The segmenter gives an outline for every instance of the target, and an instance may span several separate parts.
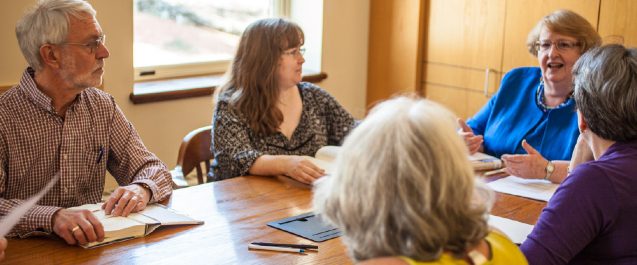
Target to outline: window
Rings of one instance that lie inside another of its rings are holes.
[[[187,76],[224,72],[233,56],[241,34],[247,25],[260,18],[276,16],[288,17],[290,8],[289,0],[134,0],[134,56],[135,80],[141,80]]]

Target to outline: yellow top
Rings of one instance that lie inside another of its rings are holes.
[[[486,239],[490,246],[492,254],[492,259],[487,261],[484,265],[526,265],[528,263],[524,256],[517,246],[511,242],[508,238],[498,232],[492,231],[487,235]],[[410,265],[447,265],[451,264],[456,265],[469,265],[465,260],[457,259],[445,252],[438,261],[424,262],[415,261],[407,257],[400,257]]]

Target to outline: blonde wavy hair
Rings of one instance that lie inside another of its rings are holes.
[[[546,29],[551,32],[576,38],[580,46],[580,51],[582,54],[593,47],[597,47],[601,45],[601,37],[595,29],[585,18],[574,12],[569,10],[557,10],[542,18],[531,31],[528,35],[526,45],[529,53],[536,57],[538,54],[538,48],[537,43],[539,40],[542,29]]]
[[[449,251],[458,257],[463,257],[466,250],[476,244],[488,234],[486,214],[493,202],[493,193],[480,181],[476,181],[468,156],[466,145],[455,131],[455,117],[450,111],[430,100],[400,97],[382,103],[375,107],[364,121],[347,137],[337,158],[336,173],[317,181],[314,192],[314,210],[328,221],[341,229],[352,258],[357,261],[386,256],[405,256],[421,261],[437,260],[444,251]]]

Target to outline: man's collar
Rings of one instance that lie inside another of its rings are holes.
[[[32,67],[28,67],[24,72],[20,81],[20,88],[31,101],[37,106],[52,113],[56,113],[52,103],[52,99],[38,88],[35,80],[35,76],[36,72]],[[73,108],[73,106],[81,102],[84,92],[82,92],[76,97],[74,101],[69,108]]]
[[[35,82],[35,70],[29,66],[24,72],[20,81],[19,87],[25,94],[35,105],[44,109],[51,112],[55,112],[52,106],[52,99],[45,94],[37,88],[37,84]]]

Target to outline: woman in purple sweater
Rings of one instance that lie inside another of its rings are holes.
[[[574,95],[578,110],[578,122],[580,133],[571,164],[573,172],[560,186],[543,211],[534,229],[521,247],[530,264],[637,264],[637,156],[637,49],[627,49],[620,45],[610,45],[594,49],[581,56],[573,70],[575,90]]]

